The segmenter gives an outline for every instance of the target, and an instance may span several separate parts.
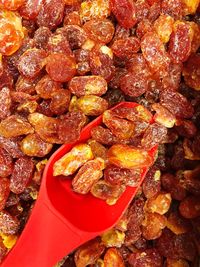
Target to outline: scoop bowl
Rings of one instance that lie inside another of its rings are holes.
[[[149,168],[143,168],[141,180],[137,187],[127,187],[125,191],[115,205],[110,206],[104,201],[94,197],[90,194],[84,195],[74,193],[71,188],[71,180],[53,176],[53,167],[54,163],[68,152],[72,147],[78,143],[83,143],[91,137],[91,129],[102,123],[102,116],[100,116],[85,127],[81,132],[80,138],[77,142],[63,145],[52,155],[47,164],[44,171],[38,198],[33,209],[30,217],[25,227],[14,248],[8,254],[1,266],[4,267],[9,267],[13,266],[18,267],[52,267],[66,255],[85,242],[101,234],[105,231],[114,226],[123,214],[134,197]],[[122,102],[111,109],[119,107],[125,107],[132,108],[136,106],[136,103],[128,102]],[[157,151],[157,145],[149,153],[155,158]]]

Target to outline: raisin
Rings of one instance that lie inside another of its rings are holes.
[[[10,138],[11,137],[15,137],[26,134],[33,133],[34,130],[33,129],[29,123],[22,117],[21,117],[18,115],[12,115],[7,118],[1,121],[0,126],[0,134],[4,137]]]
[[[120,89],[127,95],[133,97],[137,97],[143,95],[147,90],[148,86],[148,82],[146,78],[140,74],[130,73],[127,74],[121,78],[120,83]]]
[[[52,34],[50,30],[48,29],[50,28],[44,27],[40,27],[35,31],[34,35],[33,39],[34,39],[36,46],[38,49],[42,49],[43,47],[45,50],[48,43],[49,39],[50,38]]]
[[[61,53],[53,53],[55,54],[51,54],[47,59],[46,70],[52,80],[59,82],[66,82],[72,79],[76,72],[76,64],[74,58],[71,57]]]
[[[136,16],[136,8],[134,2],[129,0],[121,0],[123,1],[116,0],[112,0],[110,1],[111,5],[111,9],[117,20],[120,25],[125,28],[131,28],[135,25],[137,21]]]
[[[156,167],[152,167],[148,172],[146,176],[145,177],[144,181],[142,185],[143,192],[146,198],[151,198],[158,194],[161,188],[161,184],[160,177],[161,173],[160,172]]]
[[[145,266],[152,267],[161,267],[162,265],[162,258],[157,249],[153,248],[149,249],[147,249],[140,251],[131,253],[131,254],[129,257],[128,261],[130,265],[130,266],[137,267],[141,267]]]
[[[77,141],[79,139],[81,130],[84,125],[86,124],[87,120],[85,115],[80,111],[71,111],[64,115],[58,125],[58,131],[59,141],[60,139],[62,143],[69,143]]]
[[[125,264],[121,255],[119,251],[115,248],[109,248],[106,252],[104,256],[104,266],[107,267],[111,266],[116,267],[125,267]]]
[[[40,137],[36,134],[28,134],[21,142],[21,149],[24,154],[30,156],[43,157],[48,154],[51,150],[52,148],[52,144],[49,144],[40,139]]]
[[[6,204],[7,200],[9,196],[10,190],[9,185],[10,187],[10,180],[7,178],[2,178],[1,176],[0,181],[0,210],[1,212],[4,208]]]
[[[9,176],[12,172],[13,168],[13,165],[12,158],[7,151],[2,148],[0,148],[0,177],[5,177]]]
[[[176,19],[181,19],[183,14],[183,1],[179,0],[163,0],[161,4],[161,9],[162,13],[167,14],[175,18]]]
[[[147,32],[143,37],[141,43],[141,49],[144,57],[147,61],[149,65],[153,72],[161,71],[162,72],[166,72],[169,66],[170,60],[165,49],[164,45],[159,38],[159,36],[154,32]]]
[[[131,59],[133,55],[139,51],[140,49],[140,42],[138,38],[131,36],[132,37],[128,37],[125,39],[119,39],[115,40],[111,47],[114,54],[118,57],[125,60]]]
[[[107,18],[110,14],[110,5],[109,0],[87,0],[81,3],[80,15],[83,21],[85,21],[93,19],[102,19]]]
[[[103,113],[103,122],[111,131],[117,138],[126,140],[130,138],[133,135],[135,126],[134,125],[131,121],[126,120],[122,118],[118,118],[113,111],[109,110],[108,110]]]
[[[1,211],[0,214],[0,231],[4,234],[12,235],[17,233],[19,229],[19,224],[20,224],[18,220],[17,219],[17,218],[12,217],[9,213],[5,211]]]
[[[180,202],[179,209],[181,215],[185,218],[191,219],[200,216],[200,201],[198,196],[188,196]]]
[[[33,79],[37,77],[40,73],[45,64],[45,59],[47,55],[45,51],[35,48],[31,49],[29,49],[24,53],[20,56],[18,63],[18,69],[21,74],[22,75],[29,79]],[[29,66],[28,68],[26,67]]]
[[[90,51],[86,49],[76,49],[78,50],[74,50],[74,53],[77,64],[76,69],[77,67],[77,74],[80,75],[84,75],[90,71],[89,61],[89,57]]]
[[[189,221],[181,216],[178,212],[171,212],[168,217],[167,220],[167,225],[166,223],[167,228],[171,230],[171,231],[177,235],[189,232],[191,229],[191,225]]]
[[[146,201],[145,208],[145,210],[149,211],[147,212],[157,213],[161,215],[165,214],[169,209],[170,207],[171,201],[171,197],[170,193],[160,193],[150,198]]]
[[[106,160],[106,156],[107,148],[98,142],[92,139],[90,139],[89,138],[88,143],[92,150],[92,152],[95,158],[99,157],[105,160]]]
[[[174,23],[173,27],[173,31],[170,37],[169,47],[168,48],[169,54],[171,57],[174,63],[176,63],[183,62],[187,60],[191,52],[191,45],[193,36],[193,32],[189,24],[187,24],[183,22],[178,21]]]
[[[108,43],[111,41],[114,34],[114,27],[111,21],[107,19],[98,19],[94,20],[91,20],[85,23],[83,27],[83,28],[87,34],[88,37],[96,42],[99,42],[107,44]]]
[[[74,25],[81,26],[81,20],[80,15],[77,11],[73,11],[67,14],[66,15],[64,19],[64,25]]]
[[[1,238],[0,240],[0,262],[1,262],[7,253],[7,249],[4,244]]]
[[[143,237],[148,240],[152,240],[156,239],[160,237],[162,233],[162,229],[164,229],[166,225],[166,218],[162,215],[155,213],[147,213],[146,212],[144,221],[142,223],[142,233]]]
[[[2,0],[0,5],[3,5],[4,8],[8,10],[16,10],[21,6],[22,6],[25,1],[23,0],[17,0],[11,1],[13,0],[7,0],[9,1]]]
[[[22,41],[24,37],[24,33],[22,25],[21,18],[15,13],[11,11],[1,10],[0,11],[0,53],[4,55],[11,55],[19,49],[22,43]]]
[[[10,113],[11,103],[11,99],[10,92],[9,88],[5,87],[0,91],[0,119],[4,119],[9,116],[11,112]]]
[[[121,247],[123,245],[124,241],[125,234],[122,232],[116,229],[112,229],[110,230],[109,230],[103,233],[103,236],[102,234],[101,238],[106,247]]]
[[[174,20],[171,16],[163,14],[164,15],[160,15],[158,19],[154,22],[154,28],[159,37],[163,43],[167,43],[170,39],[170,36],[173,30],[173,26]]]
[[[107,90],[107,83],[103,77],[97,76],[84,76],[80,77],[75,77],[70,81],[69,86],[69,90],[78,97],[86,95],[93,95],[100,96],[104,94]]]
[[[166,266],[169,267],[189,267],[189,263],[186,261],[182,259],[173,259],[167,258],[166,262]]]
[[[55,34],[49,37],[48,42],[46,48],[46,50],[52,53],[61,53],[69,55],[73,55],[71,50],[70,45],[68,41],[63,34],[59,33],[60,34]]]
[[[52,80],[47,74],[40,79],[36,85],[35,89],[37,93],[41,98],[46,99],[52,98],[53,93],[57,92],[58,91],[62,88],[60,83]]]
[[[194,110],[190,102],[181,94],[177,92],[169,90],[165,90],[161,93],[160,100],[161,100],[161,104],[165,107],[173,114],[178,118],[188,118],[192,117]]]
[[[89,62],[92,74],[95,75],[99,75],[103,77],[106,81],[110,81],[114,74],[113,55],[112,50],[108,47],[105,45],[96,45],[92,50],[90,53],[90,57]]]
[[[98,258],[102,255],[105,249],[105,247],[101,241],[100,238],[97,238],[90,241],[89,241],[80,247],[75,253],[74,257],[76,265],[77,266],[86,266],[90,264],[94,264]]]
[[[23,92],[29,94],[34,94],[35,92],[35,87],[38,81],[38,78],[34,79],[28,79],[21,75],[18,78],[18,79],[15,85],[16,87],[16,91],[19,92]]]
[[[31,125],[34,127],[35,131],[40,137],[43,141],[50,143],[59,143],[57,144],[63,143],[59,140],[58,135],[58,129],[59,121],[58,119],[49,117],[37,112],[34,112],[28,116],[28,119]]]
[[[90,191],[91,191],[92,195],[96,197],[106,201],[106,203],[110,205],[114,205],[117,201],[118,199],[124,191],[125,190],[125,186],[121,185],[120,187],[111,185],[105,181],[104,180],[100,180],[93,184],[93,185]]]
[[[184,15],[193,14],[195,13],[199,5],[199,1],[197,0],[190,1],[186,0],[183,0],[184,14]]]
[[[144,19],[137,24],[136,34],[139,39],[141,39],[146,33],[151,31],[152,29],[152,24],[148,19]]]
[[[53,168],[53,172],[54,176],[63,175],[67,176],[72,174],[87,161],[93,159],[93,156],[92,151],[89,145],[85,144],[78,144],[71,149],[71,151],[66,154],[61,158],[57,161],[55,163]],[[74,164],[71,163],[74,162]]]
[[[162,85],[164,89],[168,89],[177,91],[180,85],[181,78],[181,74],[183,67],[182,63],[171,63],[169,66],[169,71],[167,75],[163,77],[162,84]]]
[[[137,0],[135,4],[136,10],[136,17],[138,22],[140,23],[140,22],[145,20],[147,17],[148,16],[150,7],[148,1],[144,1],[138,0],[138,2]]]
[[[50,110],[55,114],[58,115],[60,115],[66,112],[67,111],[69,106],[70,100],[71,95],[69,90],[65,89],[61,89],[57,91],[53,93],[52,93],[50,106]]]
[[[37,16],[40,10],[42,5],[42,1],[40,0],[26,0],[22,6],[20,7],[19,12],[22,17],[26,19],[35,19]]]
[[[79,170],[75,176],[72,181],[72,187],[75,192],[82,194],[87,194],[90,190],[93,184],[100,179],[103,175],[102,169],[103,170],[105,166],[104,160],[103,160],[100,158],[96,158],[96,159],[86,162]]]
[[[194,54],[190,56],[188,60],[185,64],[183,69],[183,73],[184,79],[186,84],[192,88],[193,88],[196,90],[200,90],[200,77],[199,73],[200,55],[198,54]]]
[[[111,145],[115,143],[116,142],[116,138],[108,128],[104,128],[101,126],[97,126],[93,128],[92,127],[91,134],[92,138],[102,144],[109,145]]]
[[[23,154],[21,150],[20,151],[20,147],[18,141],[20,141],[16,138],[6,138],[2,136],[0,136],[0,147],[4,149],[14,158],[18,158],[22,156],[23,156]]]
[[[31,158],[26,157],[22,157],[18,159],[17,160],[14,165],[14,168],[11,176],[10,185],[10,190],[14,193],[18,194],[23,192],[32,178],[34,167],[34,165],[31,159]]]
[[[47,27],[52,30],[53,29],[54,29],[62,22],[64,14],[64,8],[65,4],[64,4],[63,0],[43,0],[42,3],[41,7],[37,16],[37,23],[39,27],[43,26]]]

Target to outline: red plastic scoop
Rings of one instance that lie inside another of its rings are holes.
[[[83,195],[74,193],[71,188],[71,180],[61,179],[53,176],[53,167],[54,163],[69,151],[76,144],[85,141],[91,137],[91,129],[102,122],[102,115],[89,124],[82,130],[80,138],[78,142],[71,144],[66,144],[62,146],[51,156],[45,169],[39,195],[29,220],[23,232],[14,248],[9,253],[1,265],[3,267],[52,267],[61,259],[83,243],[95,237],[113,226],[119,219],[137,192],[138,187],[128,187],[115,205],[109,206],[105,201],[95,198],[91,194]],[[123,102],[114,107],[134,107],[138,104],[126,102]],[[154,147],[150,153],[154,158],[158,147]],[[140,184],[147,173],[147,168],[143,168],[143,174]]]

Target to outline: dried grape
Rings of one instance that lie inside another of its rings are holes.
[[[2,178],[1,176],[0,181],[0,210],[1,212],[4,208],[6,204],[7,200],[9,196],[10,190],[9,185],[10,187],[10,180],[7,178]]]
[[[11,235],[16,234],[19,229],[19,225],[20,223],[17,218],[12,217],[9,213],[5,211],[1,211],[0,214],[0,229],[1,233]]]

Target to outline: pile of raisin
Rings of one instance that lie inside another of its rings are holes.
[[[137,147],[139,143],[146,149],[159,143],[157,159],[149,171],[142,186],[123,217],[114,228],[85,244],[56,265],[64,267],[107,267],[111,266],[126,267],[160,267],[199,266],[200,244],[200,51],[200,0],[38,0],[0,0],[0,262],[13,246],[22,232],[38,194],[44,168],[51,154],[62,144],[77,141],[82,128],[96,117],[104,113],[110,115],[107,110],[121,101],[135,102],[146,108],[154,117],[154,123],[150,125],[143,122],[131,128],[130,118],[120,118],[125,114],[118,113],[108,128],[97,128],[89,145],[104,156],[107,141],[111,147],[116,144],[113,135],[118,139],[128,139],[134,130],[135,135],[131,145]],[[109,182],[119,182],[115,169],[108,170]],[[145,142],[141,140],[141,135],[144,131]]]
[[[81,194],[86,194],[90,192],[95,197],[105,200],[107,204],[113,205],[124,192],[127,186],[135,187],[139,186],[145,173],[153,164],[155,160],[157,147],[162,141],[163,137],[163,133],[167,134],[167,129],[163,126],[153,122],[153,118],[150,112],[142,106],[134,104],[135,107],[118,106],[111,110],[106,110],[102,115],[102,122],[98,126],[94,126],[91,130],[91,139],[84,143],[77,144],[66,154],[54,163],[53,170],[53,175],[63,179],[69,176],[72,180],[72,188],[74,192]],[[157,131],[159,128],[162,135],[157,135],[153,142],[149,142],[152,138],[152,133],[153,129]]]

